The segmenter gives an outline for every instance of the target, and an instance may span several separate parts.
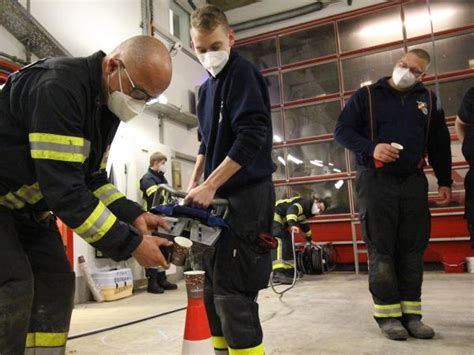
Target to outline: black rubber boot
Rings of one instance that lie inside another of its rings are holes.
[[[179,287],[175,284],[168,282],[167,280],[165,271],[158,271],[157,276],[157,281],[160,286],[165,290],[174,290],[178,288]]]
[[[158,270],[154,269],[146,269],[146,275],[148,279],[148,283],[147,292],[155,294],[160,294],[164,293],[164,288],[162,288],[158,282]]]
[[[414,315],[404,315],[402,319],[402,323],[405,328],[408,332],[410,336],[420,339],[430,339],[434,337],[435,333],[432,327],[426,325],[421,321],[421,317]]]
[[[273,270],[272,282],[275,284],[290,284],[290,286],[293,282],[293,275],[280,271],[275,270],[274,272]]]
[[[384,319],[376,319],[382,332],[388,339],[395,340],[406,340],[408,337],[408,332],[403,326],[400,320],[395,318],[388,318]]]

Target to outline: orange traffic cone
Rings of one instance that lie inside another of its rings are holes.
[[[184,336],[182,351],[182,355],[213,355],[214,353],[209,325],[203,298],[204,284],[204,271],[189,271],[184,273],[188,297],[188,303],[186,317]]]

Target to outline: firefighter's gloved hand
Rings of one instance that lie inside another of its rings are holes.
[[[133,226],[139,230],[142,234],[147,235],[151,234],[160,226],[166,230],[169,230],[169,226],[166,221],[162,218],[156,215],[147,212],[138,216],[133,223]]]
[[[160,237],[148,235],[144,235],[142,241],[136,249],[132,252],[132,256],[137,260],[139,264],[146,268],[160,266],[168,270],[169,265],[166,261],[160,249],[160,245],[166,246],[170,246],[174,243],[166,239]]]

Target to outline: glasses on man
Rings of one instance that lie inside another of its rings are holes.
[[[421,71],[416,68],[409,67],[408,64],[403,61],[400,61],[399,64],[400,67],[404,68],[408,68],[410,71],[415,77],[417,79],[422,75],[424,74],[424,71]]]
[[[145,90],[138,87],[135,84],[131,78],[122,60],[118,60],[125,72],[132,87],[132,90],[127,94],[134,99],[147,102],[151,100],[156,99],[156,97],[149,95]],[[119,78],[121,81],[120,69],[119,67]]]

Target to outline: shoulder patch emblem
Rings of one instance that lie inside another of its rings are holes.
[[[428,113],[427,103],[426,103],[422,101],[417,101],[417,105],[419,110],[421,110],[424,115],[427,115]]]

